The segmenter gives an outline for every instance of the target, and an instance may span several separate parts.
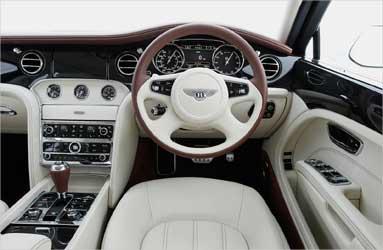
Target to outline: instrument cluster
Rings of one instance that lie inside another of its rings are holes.
[[[219,40],[209,39],[192,38],[188,39],[179,39],[167,45],[159,51],[153,59],[153,65],[157,71],[163,74],[168,74],[175,73],[192,68],[199,67],[210,68],[221,74],[230,75],[235,75],[243,68],[245,59],[242,52],[235,47]]]

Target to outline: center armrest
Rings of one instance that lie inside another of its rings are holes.
[[[51,250],[51,240],[47,237],[42,235],[36,234],[11,233],[7,234],[4,234],[0,235],[0,250],[14,250],[18,249],[31,250]]]

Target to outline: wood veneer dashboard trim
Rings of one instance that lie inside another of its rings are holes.
[[[180,23],[178,24],[172,24],[146,29],[139,31],[124,34],[112,35],[67,36],[3,36],[0,38],[1,44],[6,45],[68,45],[66,44],[75,45],[123,45],[128,43],[132,43],[153,39],[162,33],[172,28],[184,24]],[[237,28],[229,27],[225,26],[240,35],[246,40],[276,51],[288,55],[292,55],[292,49],[288,46],[278,41],[259,34]]]

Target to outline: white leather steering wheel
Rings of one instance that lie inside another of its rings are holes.
[[[226,28],[212,25],[196,24],[185,24],[169,30],[161,35],[150,44],[139,60],[133,81],[132,95],[136,114],[141,126],[150,137],[162,147],[172,152],[185,157],[216,157],[234,149],[241,144],[252,134],[262,118],[267,96],[267,87],[263,68],[256,53],[246,41],[237,34]],[[202,34],[211,35],[223,39],[241,50],[251,66],[256,77],[250,80],[219,74],[208,68],[193,68],[177,74],[159,75],[154,74],[150,77],[146,75],[146,70],[150,62],[157,52],[164,46],[175,39],[194,34]],[[175,142],[171,139],[172,133],[181,128],[195,130],[216,129],[225,135],[226,139],[223,143],[211,147],[197,148],[185,146]],[[243,102],[253,102],[254,106],[253,112],[247,122],[240,122],[232,113],[232,106]],[[166,111],[159,119],[152,119],[149,115],[145,106],[146,100],[156,100],[166,105]]]

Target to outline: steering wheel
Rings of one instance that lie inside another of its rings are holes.
[[[263,67],[254,49],[240,36],[234,32],[222,26],[202,24],[185,24],[170,29],[159,36],[149,45],[139,59],[133,79],[132,86],[132,100],[137,120],[147,135],[163,148],[175,154],[190,158],[201,158],[216,157],[231,151],[243,143],[250,136],[254,133],[263,116],[267,97],[267,83]],[[181,73],[147,76],[148,67],[159,50],[172,41],[190,35],[207,35],[216,37],[225,41],[240,50],[250,65],[255,76],[250,80],[219,74],[208,68],[192,68]],[[226,139],[223,143],[209,147],[198,148],[181,145],[171,139],[172,133],[181,128],[192,130],[216,129],[225,135]],[[240,122],[232,113],[232,106],[239,103],[252,101],[254,105],[253,111],[247,122]],[[166,108],[165,113],[157,119],[151,119],[145,106],[146,100],[155,100],[164,104]],[[229,96],[229,92],[234,93]]]

